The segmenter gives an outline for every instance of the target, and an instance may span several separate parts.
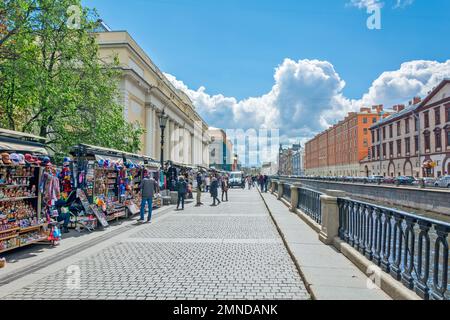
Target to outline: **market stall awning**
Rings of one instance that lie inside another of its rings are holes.
[[[0,140],[0,149],[1,151],[12,152],[29,153],[35,155],[48,155],[48,152],[43,145],[28,143],[23,143],[11,142]]]
[[[47,140],[46,138],[34,135],[16,131],[9,130],[1,128],[0,129],[0,136],[13,138],[16,139],[26,140],[40,142],[44,142]]]

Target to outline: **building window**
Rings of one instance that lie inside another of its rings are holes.
[[[375,159],[376,156],[375,151],[375,147],[374,146],[370,149],[372,149],[371,151],[372,155],[371,153],[371,158]]]
[[[364,135],[367,135],[368,133],[368,129],[366,128],[364,128]]]
[[[376,123],[377,122],[377,118],[374,117],[372,120],[372,123]]]
[[[424,133],[424,140],[425,148],[425,152],[429,152],[430,150],[430,134],[428,131]]]
[[[415,145],[415,152],[418,153],[419,149],[419,137],[417,136],[414,137]]]
[[[401,140],[397,140],[397,155],[400,156],[402,152],[402,146],[401,142],[402,142]]]
[[[446,122],[450,122],[450,104],[447,104],[445,108],[447,109],[445,109],[446,115]]]
[[[419,129],[419,118],[415,116],[414,115],[415,123],[415,131],[418,131]]]
[[[368,123],[368,120],[365,116],[363,119],[363,123],[366,124]]]
[[[383,145],[383,157],[386,157],[387,155],[387,153],[386,150],[387,152],[386,147],[387,147],[385,142]]]
[[[449,148],[450,146],[450,127],[448,130],[447,128],[446,135],[446,141],[447,139],[446,144],[447,148]]]
[[[377,129],[377,141],[380,141],[380,129]]]
[[[397,136],[400,136],[401,134],[401,122],[399,122],[401,121],[397,122]]]
[[[405,120],[405,133],[408,134],[409,134],[410,130],[410,123],[409,118]]]
[[[440,108],[436,108],[435,111],[435,123],[436,125],[440,125],[441,123],[440,112]]]
[[[405,141],[405,151],[408,156],[410,153],[410,138],[406,138]]]
[[[364,143],[363,141],[364,147],[368,147],[368,143],[367,139],[364,139]]]
[[[427,111],[428,112],[424,112],[425,128],[429,128],[429,112]]]
[[[392,138],[393,138],[393,126],[391,123],[389,126],[389,137]]]
[[[382,137],[384,140],[387,139],[386,132],[386,128],[384,125],[383,129],[383,133]]]
[[[390,158],[392,158],[394,153],[394,146],[392,140],[389,144],[389,150]]]
[[[440,151],[442,147],[442,140],[441,131],[440,129],[436,129],[435,132],[435,143],[436,151]]]

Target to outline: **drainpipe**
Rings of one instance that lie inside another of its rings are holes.
[[[420,114],[418,114],[414,111],[413,110],[413,115],[416,122],[417,119],[418,125],[418,153],[419,173],[419,186],[420,188],[424,188],[425,186],[423,177],[423,173],[421,159],[421,152],[420,147],[421,149],[421,129]]]

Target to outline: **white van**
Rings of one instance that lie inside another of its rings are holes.
[[[235,171],[237,172],[231,172],[230,174],[229,183],[229,187],[231,188],[238,187],[245,188],[245,184],[244,173],[240,171]]]

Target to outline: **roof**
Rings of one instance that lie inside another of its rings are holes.
[[[407,107],[399,112],[393,114],[387,117],[382,119],[371,127],[371,128],[375,128],[379,126],[396,120],[401,118],[405,115],[411,112],[413,112],[421,105],[419,102],[418,104],[412,105]]]
[[[444,78],[439,84],[439,85],[434,88],[422,101],[416,104],[411,105],[404,109],[403,110],[383,119],[379,122],[371,127],[371,128],[375,128],[387,123],[389,123],[401,118],[409,113],[413,113],[420,108],[421,108],[425,107],[430,100],[447,84],[450,83],[450,78]]]
[[[45,138],[32,135],[20,132],[3,129],[0,128],[0,150],[8,152],[19,152],[43,155],[48,155],[48,151],[46,150],[44,142],[47,140]]]
[[[39,142],[45,142],[47,139],[43,137],[38,136],[26,133],[15,131],[0,128],[0,136],[9,137],[13,138]]]
[[[93,154],[99,154],[111,156],[122,156],[126,158],[142,159],[142,160],[150,162],[158,163],[157,161],[150,157],[143,155],[134,154],[118,150],[95,146],[84,144],[80,144],[74,147],[73,146],[72,154],[76,153],[77,149],[84,149],[84,153],[85,152]]]

